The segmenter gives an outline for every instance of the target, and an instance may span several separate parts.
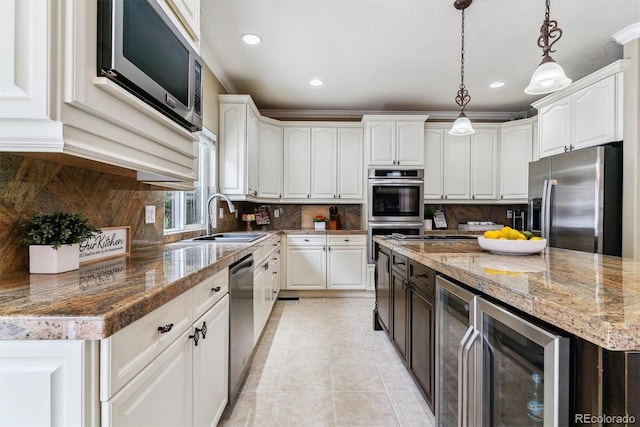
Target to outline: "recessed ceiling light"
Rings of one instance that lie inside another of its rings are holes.
[[[242,39],[244,43],[251,45],[256,45],[260,43],[261,41],[261,37],[255,34],[249,33],[247,33],[242,35]]]
[[[491,83],[489,86],[492,88],[499,88],[504,86],[505,84],[505,82],[503,81],[498,81]]]
[[[323,85],[323,81],[319,79],[314,79],[310,81],[310,84],[313,86],[319,86]]]

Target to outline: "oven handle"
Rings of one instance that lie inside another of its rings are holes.
[[[369,179],[368,181],[370,185],[382,185],[397,186],[410,184],[411,185],[422,185],[425,181],[422,179]]]

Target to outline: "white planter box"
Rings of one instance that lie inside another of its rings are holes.
[[[29,255],[30,273],[35,274],[43,273],[50,274],[60,273],[77,269],[79,268],[79,244],[73,244],[60,246],[56,251],[52,246],[42,245],[29,245]]]
[[[314,228],[316,231],[321,230],[325,230],[326,228],[326,222],[322,221],[320,222],[314,222]]]

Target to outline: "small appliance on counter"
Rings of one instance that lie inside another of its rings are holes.
[[[497,230],[502,228],[505,226],[489,221],[469,221],[466,223],[462,223],[458,224],[458,229],[468,231],[480,231]]]

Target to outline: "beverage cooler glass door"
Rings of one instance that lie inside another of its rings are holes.
[[[482,338],[482,351],[476,351],[476,365],[483,368],[477,370],[477,384],[481,384],[475,395],[481,407],[477,412],[478,421],[468,425],[497,426],[511,427],[516,426],[538,426],[545,427],[569,425],[569,339],[561,337],[532,324],[510,312],[477,297],[477,308],[476,326]]]
[[[441,277],[437,277],[436,346],[436,355],[439,355],[436,365],[436,415],[437,425],[441,427],[459,427],[463,418],[469,419],[469,413],[462,414],[461,409],[469,407],[466,396],[461,395],[463,387],[459,385],[460,374],[465,374],[467,378],[474,379],[470,372],[459,372],[463,366],[458,360],[463,356],[473,361],[473,353],[468,351],[465,355],[461,354],[464,349],[461,343],[468,341],[472,328],[469,320],[473,318],[474,309],[473,304],[475,295]],[[466,405],[459,405],[464,401]],[[467,389],[470,384],[466,383]]]

